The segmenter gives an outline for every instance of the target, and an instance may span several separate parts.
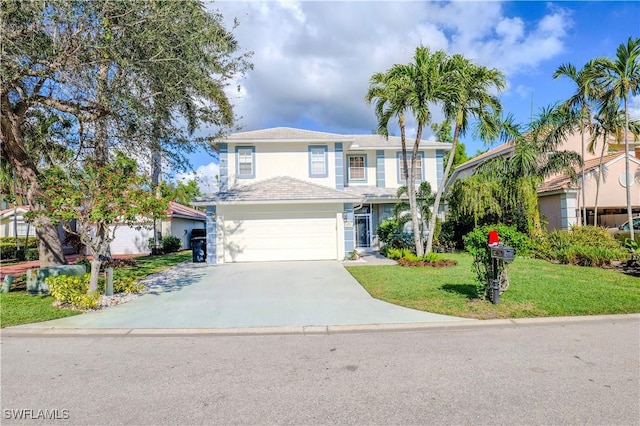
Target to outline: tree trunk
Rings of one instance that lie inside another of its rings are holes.
[[[585,156],[584,128],[584,123],[582,121],[581,125],[581,155],[582,159],[581,170],[581,184],[582,206],[582,226],[586,226],[587,224],[586,204],[585,177],[585,170],[584,166]],[[585,119],[581,116],[581,120]]]
[[[461,125],[459,117],[457,118],[452,144],[451,153],[448,158],[447,164],[443,174],[443,178],[439,186],[434,203],[434,211],[429,222],[429,230],[430,230],[427,241],[425,252],[430,253],[432,249],[433,241],[433,234],[432,230],[434,230],[440,205],[440,200],[441,200],[446,182],[445,176],[448,176],[454,160],[454,155],[458,141]]]
[[[34,222],[38,239],[40,266],[48,266],[65,264],[66,262],[56,226],[48,216],[37,213],[44,211],[44,206],[37,202],[36,195],[41,192],[40,184],[38,180],[39,173],[34,162],[29,156],[25,150],[21,126],[23,114],[15,114],[11,109],[7,99],[2,99],[3,115],[1,119],[2,143],[2,156],[9,160],[17,177],[23,187],[27,186],[26,199],[31,211],[37,216]]]
[[[99,268],[101,263],[100,256],[106,254],[108,246],[105,242],[107,235],[107,230],[109,225],[102,220],[98,220],[95,224],[95,233],[93,245],[91,246],[101,248],[93,252],[92,269],[89,288],[88,292],[92,292],[97,290],[99,272]],[[108,153],[108,123],[106,117],[102,117],[96,120],[96,127],[94,139],[94,157],[98,166],[103,166],[107,164],[109,160]],[[97,98],[100,105],[108,105],[107,93],[108,87],[108,64],[102,63],[99,70],[98,76],[99,77]],[[100,187],[104,184],[98,180],[97,185]]]
[[[422,124],[418,123],[416,138],[413,147],[411,160],[411,164],[409,170],[409,178],[407,179],[410,202],[410,207],[414,237],[414,242],[417,256],[422,256],[424,253],[424,247],[422,242],[421,227],[418,218],[416,188],[416,174],[415,165],[418,154],[418,150],[422,132]]]
[[[634,231],[632,214],[631,199],[630,185],[628,185],[628,182],[630,174],[630,162],[629,158],[630,154],[629,150],[628,133],[629,122],[628,121],[628,105],[626,95],[624,99],[625,119],[624,137],[625,139],[625,175],[626,183],[625,181],[627,211],[629,228],[630,232],[630,239],[634,242]]]
[[[98,290],[98,283],[100,271],[101,266],[102,262],[99,257],[94,255],[94,256],[91,262],[91,270],[89,287],[88,292],[90,293],[94,292]]]
[[[594,226],[598,226],[598,202],[601,179],[601,176],[603,172],[602,168],[603,162],[604,153],[606,145],[607,137],[607,132],[605,131],[603,135],[603,142],[599,161],[598,172],[596,178],[596,188],[594,212]]]

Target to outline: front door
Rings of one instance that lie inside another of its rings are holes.
[[[355,234],[356,248],[371,248],[371,214],[355,214]]]

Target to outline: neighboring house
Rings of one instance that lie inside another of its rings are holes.
[[[157,225],[160,239],[164,236],[172,235],[181,239],[183,249],[188,249],[192,228],[205,228],[206,218],[204,212],[170,201],[167,213],[167,217],[158,221]],[[153,238],[153,222],[149,221],[140,224],[140,226],[120,226],[116,229],[115,238],[110,245],[110,251],[111,255],[122,254],[150,254],[149,240]],[[14,236],[14,208],[0,210],[0,237]],[[28,206],[20,206],[16,209],[18,214],[16,223],[18,231],[17,235],[23,237],[28,234],[35,237],[35,228],[24,220],[23,215],[30,210]],[[66,232],[60,226],[58,230],[60,240],[64,242]],[[71,247],[63,247],[66,253],[70,253]]]
[[[376,228],[383,219],[392,216],[398,187],[405,184],[401,163],[401,145],[399,136],[386,138],[379,135],[343,135],[289,128],[273,128],[233,134],[216,144],[220,159],[220,188],[218,193],[196,198],[192,204],[206,207],[207,223],[207,263],[258,261],[343,259],[354,250],[367,251],[377,248]],[[435,189],[443,178],[443,155],[451,149],[451,144],[422,141],[417,160],[418,182],[427,179]],[[412,148],[413,140],[407,139],[408,148]]]
[[[558,229],[567,229],[573,225],[581,223],[581,213],[582,205],[587,206],[587,224],[593,224],[594,220],[596,184],[600,158],[599,154],[592,154],[585,150],[584,179],[580,176],[577,182],[573,182],[566,176],[553,176],[546,179],[538,190],[538,201],[540,212],[546,220],[548,232]],[[603,159],[603,171],[598,198],[598,225],[608,227],[618,226],[627,221],[626,202],[626,190],[624,145],[612,141],[607,147]],[[447,186],[451,185],[455,180],[470,176],[480,164],[497,157],[508,157],[513,153],[514,147],[513,141],[492,149],[458,166],[447,183]],[[630,151],[630,177],[628,181],[631,191],[631,202],[634,214],[640,213],[640,144],[632,143]],[[560,149],[581,153],[581,134],[573,133]],[[582,200],[582,187],[584,181],[585,200]],[[585,136],[586,144],[590,136]],[[578,174],[582,171],[577,169]]]
[[[179,238],[182,242],[182,248],[186,249],[190,248],[190,244],[191,230],[195,228],[205,228],[206,219],[205,214],[200,211],[172,201],[170,200],[166,218],[157,221],[156,225],[158,230],[158,240],[161,241],[162,237],[171,235]],[[148,221],[137,226],[120,226],[117,228],[114,240],[110,243],[110,252],[112,255],[127,254],[150,254],[149,242],[153,239],[153,221]]]
[[[29,206],[20,206],[12,207],[4,206],[8,207],[0,211],[0,237],[12,237],[16,236],[21,237],[31,236],[35,236],[35,231],[34,227],[29,225],[24,219],[24,215],[29,211]]]

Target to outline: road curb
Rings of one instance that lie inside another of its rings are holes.
[[[211,336],[248,336],[271,335],[323,335],[357,333],[394,332],[457,330],[497,327],[547,326],[591,322],[623,322],[640,321],[640,314],[624,314],[622,315],[611,315],[560,317],[478,320],[470,320],[418,323],[383,324],[333,325],[326,325],[259,327],[195,328],[129,328],[107,329],[44,328],[8,327],[0,330],[0,337],[53,337],[76,336],[130,337]]]

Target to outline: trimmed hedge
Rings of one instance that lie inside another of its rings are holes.
[[[4,260],[8,259],[31,260],[37,260],[39,256],[37,237],[29,237],[27,241],[27,248],[24,247],[25,241],[25,237],[18,237],[18,241],[19,249],[16,248],[16,237],[4,237],[0,239],[0,259]]]

